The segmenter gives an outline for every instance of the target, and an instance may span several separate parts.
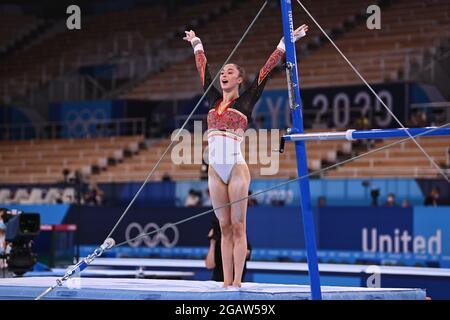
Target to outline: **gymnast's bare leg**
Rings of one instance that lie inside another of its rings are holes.
[[[245,262],[247,254],[246,218],[248,200],[246,199],[231,205],[231,223],[233,235],[233,246],[234,277],[232,286],[237,287],[241,287],[241,281]],[[228,194],[230,202],[239,200],[248,196],[249,187],[251,176],[247,164],[243,163],[234,165],[231,178],[228,187]]]
[[[224,278],[223,288],[225,288],[233,284],[233,237],[232,230],[231,207],[227,206],[220,209],[216,209],[215,213],[219,221],[221,230],[221,249]],[[228,191],[228,187],[221,179],[210,165],[208,172],[208,185],[210,192],[211,201],[214,208],[219,207],[225,204],[229,203]]]

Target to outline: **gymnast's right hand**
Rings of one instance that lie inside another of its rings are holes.
[[[191,44],[194,50],[194,53],[196,53],[200,51],[203,51],[203,48],[201,40],[196,36],[194,31],[192,30],[188,31],[185,31],[186,36],[182,38],[184,39],[183,40],[189,41]]]
[[[182,38],[184,39],[182,40],[190,41],[188,42],[192,42],[193,39],[196,38],[195,32],[192,30],[188,31],[185,31],[186,36]]]

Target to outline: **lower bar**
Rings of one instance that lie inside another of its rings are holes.
[[[306,141],[329,140],[345,140],[374,139],[399,138],[403,138],[411,136],[450,136],[450,128],[427,127],[425,128],[393,129],[383,129],[361,130],[355,130],[351,129],[346,131],[336,132],[322,132],[314,133],[292,134],[283,136],[283,139],[287,141]]]

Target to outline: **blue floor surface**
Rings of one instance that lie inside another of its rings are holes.
[[[260,283],[244,283],[240,289],[233,288],[223,289],[220,282],[208,281],[179,280],[139,279],[101,278],[78,278],[68,282],[65,286],[56,289],[48,295],[45,299],[95,299],[158,300],[304,300],[310,298],[310,286]],[[425,300],[426,294],[424,290],[420,289],[341,287],[322,286],[323,299],[332,300]],[[26,277],[22,278],[10,278],[0,279],[0,299],[33,299],[46,289],[55,283],[57,277]]]

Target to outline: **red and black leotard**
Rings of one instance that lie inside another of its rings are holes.
[[[232,133],[242,132],[240,135],[244,133],[248,126],[252,111],[254,106],[260,97],[272,71],[284,56],[284,50],[277,48],[271,55],[265,64],[260,70],[258,75],[251,85],[236,99],[229,104],[222,113],[219,114],[218,108],[223,98],[219,90],[213,85],[207,94],[210,106],[210,110],[207,117],[208,129],[210,133],[217,130],[222,132],[226,131]],[[195,54],[197,68],[205,91],[210,85],[212,80],[206,57],[203,50],[199,50]]]

